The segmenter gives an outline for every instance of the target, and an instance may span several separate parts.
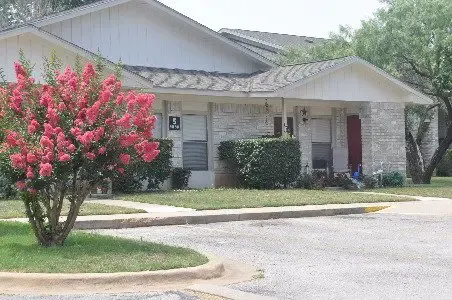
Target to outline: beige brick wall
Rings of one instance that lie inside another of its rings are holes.
[[[398,171],[404,174],[406,173],[406,167],[405,128],[405,124],[404,103],[371,103],[362,104],[360,115],[362,129],[363,161],[363,173],[370,175],[382,168],[384,172],[393,171]]]

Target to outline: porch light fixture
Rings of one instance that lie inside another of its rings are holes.
[[[307,114],[308,112],[306,108],[304,107],[301,111],[303,119],[302,117],[302,120],[305,125],[306,124],[308,120]]]

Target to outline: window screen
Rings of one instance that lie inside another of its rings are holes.
[[[331,137],[331,120],[327,119],[311,119],[312,133],[312,169],[325,169],[331,167],[332,160]]]
[[[282,117],[274,117],[274,134],[277,138],[278,137],[282,136]],[[293,127],[294,122],[293,121],[293,117],[288,117],[287,120],[287,132],[292,136],[293,136],[294,130],[293,131],[294,125]]]
[[[207,120],[206,116],[192,115],[184,115],[182,118],[183,149],[183,166],[188,169],[197,171],[204,170],[208,170],[208,161],[207,138]]]
[[[331,120],[327,119],[313,119],[311,120],[312,124],[312,142],[315,143],[331,143]]]

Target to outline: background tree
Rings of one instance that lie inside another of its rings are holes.
[[[31,75],[30,63],[22,58],[20,63],[15,64],[17,82],[0,87],[0,126],[4,137],[0,153],[0,159],[10,161],[6,174],[15,181],[25,206],[27,216],[39,243],[44,246],[62,245],[73,227],[81,206],[94,187],[105,179],[120,176],[129,164],[139,160],[145,163],[151,163],[159,154],[158,143],[151,141],[155,118],[152,114],[152,105],[155,97],[151,94],[138,94],[132,91],[125,93],[121,91],[121,83],[113,74],[102,81],[101,74],[102,65],[98,64],[97,69],[89,62],[82,72],[75,72],[68,66],[63,73],[59,71],[59,65],[53,57],[46,66],[45,85],[36,85]],[[64,221],[60,220],[64,200],[68,201],[70,206],[68,214]]]
[[[15,26],[43,16],[51,13],[69,9],[94,2],[99,0],[0,0],[0,27]]]
[[[333,34],[330,41],[309,48],[289,49],[281,60],[284,63],[297,63],[323,59],[328,59],[351,55],[357,55],[399,78],[434,99],[436,103],[428,107],[412,106],[407,108],[406,136],[407,146],[407,155],[410,172],[415,183],[430,183],[434,171],[452,142],[452,0],[384,0],[385,6],[376,12],[372,18],[363,22],[358,30],[353,31],[346,27],[341,27],[338,34]],[[428,130],[434,112],[437,108],[446,110],[447,119],[447,128],[446,137],[441,141],[432,158],[423,158],[419,148]]]

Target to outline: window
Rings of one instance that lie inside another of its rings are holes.
[[[274,117],[274,135],[277,137],[281,137],[282,135],[282,117]],[[288,117],[287,120],[287,132],[292,136],[293,136],[294,130],[293,131],[294,128],[293,123],[294,125],[293,118],[294,117]]]
[[[332,165],[331,132],[331,120],[327,119],[312,119],[312,157],[312,169],[326,169]]]
[[[206,116],[194,115],[183,115],[182,120],[183,148],[183,167],[195,171],[203,171],[208,170],[208,161],[207,138],[207,120]]]
[[[162,114],[160,113],[155,113],[154,115],[157,119],[154,125],[154,128],[152,132],[154,138],[161,138],[162,136]]]

